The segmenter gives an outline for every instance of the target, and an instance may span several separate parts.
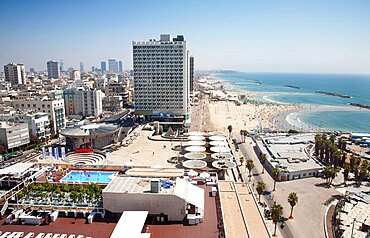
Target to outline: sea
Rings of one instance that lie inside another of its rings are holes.
[[[312,130],[354,132],[366,132],[370,131],[370,110],[356,107],[349,105],[349,103],[356,103],[370,105],[370,75],[348,74],[315,74],[293,73],[252,73],[232,71],[223,71],[211,74],[214,79],[221,81],[226,89],[241,92],[246,91],[259,92],[254,99],[268,103],[291,104],[306,106],[307,110],[296,111],[286,115],[287,122],[298,129],[306,127]],[[343,98],[334,96],[315,93],[315,91],[321,91],[351,96],[351,98]]]

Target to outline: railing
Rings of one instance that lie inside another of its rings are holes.
[[[25,187],[32,183],[34,183],[34,179],[32,178],[36,178],[38,177],[46,171],[43,169],[39,171],[27,178],[27,180],[25,180],[17,185],[13,188],[8,191],[0,196],[0,202],[6,201],[10,198],[12,197]]]

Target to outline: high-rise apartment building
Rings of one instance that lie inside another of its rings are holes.
[[[109,72],[113,73],[117,73],[118,71],[118,62],[114,59],[108,59],[108,68]]]
[[[80,62],[80,72],[83,73],[84,71],[84,63],[82,62]]]
[[[190,87],[190,91],[192,94],[194,87],[193,89],[194,79],[194,57],[192,56],[190,56],[189,61],[189,79]]]
[[[25,73],[25,68],[23,64],[15,64],[11,63],[9,64],[4,66],[5,81],[6,81],[10,82],[12,86],[20,85],[25,83],[26,74]]]
[[[47,66],[48,76],[49,79],[58,79],[60,74],[60,72],[59,63],[55,61],[51,61],[51,60],[47,62]]]
[[[63,60],[60,60],[60,72],[64,72],[64,64]]]
[[[101,71],[102,73],[106,72],[107,67],[106,69],[106,63],[107,62],[103,61],[101,63]]]
[[[123,72],[123,65],[122,61],[119,61],[118,64],[118,70],[119,72]]]
[[[134,81],[134,100],[136,113],[146,115],[157,115],[162,113],[176,115],[183,115],[187,120],[189,117],[189,86],[186,43],[183,36],[178,36],[171,41],[170,35],[161,35],[160,41],[152,40],[145,42],[133,42],[133,59]]]

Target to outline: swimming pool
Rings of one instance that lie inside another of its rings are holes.
[[[109,183],[113,178],[116,173],[116,172],[93,171],[71,171],[60,180],[60,182],[69,182],[96,183]]]

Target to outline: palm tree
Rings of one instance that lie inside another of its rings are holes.
[[[315,153],[316,157],[318,157],[320,149],[321,140],[321,136],[320,134],[316,134],[315,137]]]
[[[231,138],[232,130],[232,128],[233,130],[232,125],[229,125],[227,128],[229,132],[229,140]]]
[[[273,236],[276,236],[276,232],[277,222],[279,222],[281,220],[283,213],[283,207],[279,204],[274,204],[271,208],[271,216],[273,221],[275,225],[274,229],[274,233]]]
[[[365,179],[368,174],[369,164],[368,160],[362,160],[361,167],[360,165],[359,172],[359,185],[361,185],[362,181]]]
[[[259,203],[260,201],[260,197],[263,193],[265,189],[266,185],[263,181],[259,181],[261,182],[258,182],[256,189],[259,196]]]
[[[331,177],[332,169],[331,171],[331,166],[325,166],[322,172],[323,175],[326,180],[326,182],[328,185]]]
[[[276,182],[279,178],[280,176],[280,172],[281,172],[279,168],[274,168],[272,171],[272,175],[274,180],[274,184],[273,191],[277,190],[276,189]]]
[[[290,216],[289,218],[293,219],[293,215],[292,217],[293,212],[293,208],[298,202],[298,197],[296,193],[295,192],[291,192],[288,197],[288,201],[291,206],[291,211]]]
[[[263,175],[264,171],[264,165],[267,158],[267,155],[266,154],[261,152],[260,155],[262,167],[262,172],[261,172]]]
[[[346,181],[348,180],[349,174],[351,168],[349,163],[345,163],[343,174],[344,178],[344,185],[346,185]]]
[[[244,157],[240,157],[239,161],[240,159],[240,166],[242,166],[244,161]]]
[[[251,179],[251,171],[254,167],[253,160],[247,160],[246,162],[246,166],[249,172],[249,182]]]
[[[247,130],[243,130],[243,138],[245,143],[245,137],[248,136],[248,131]]]

